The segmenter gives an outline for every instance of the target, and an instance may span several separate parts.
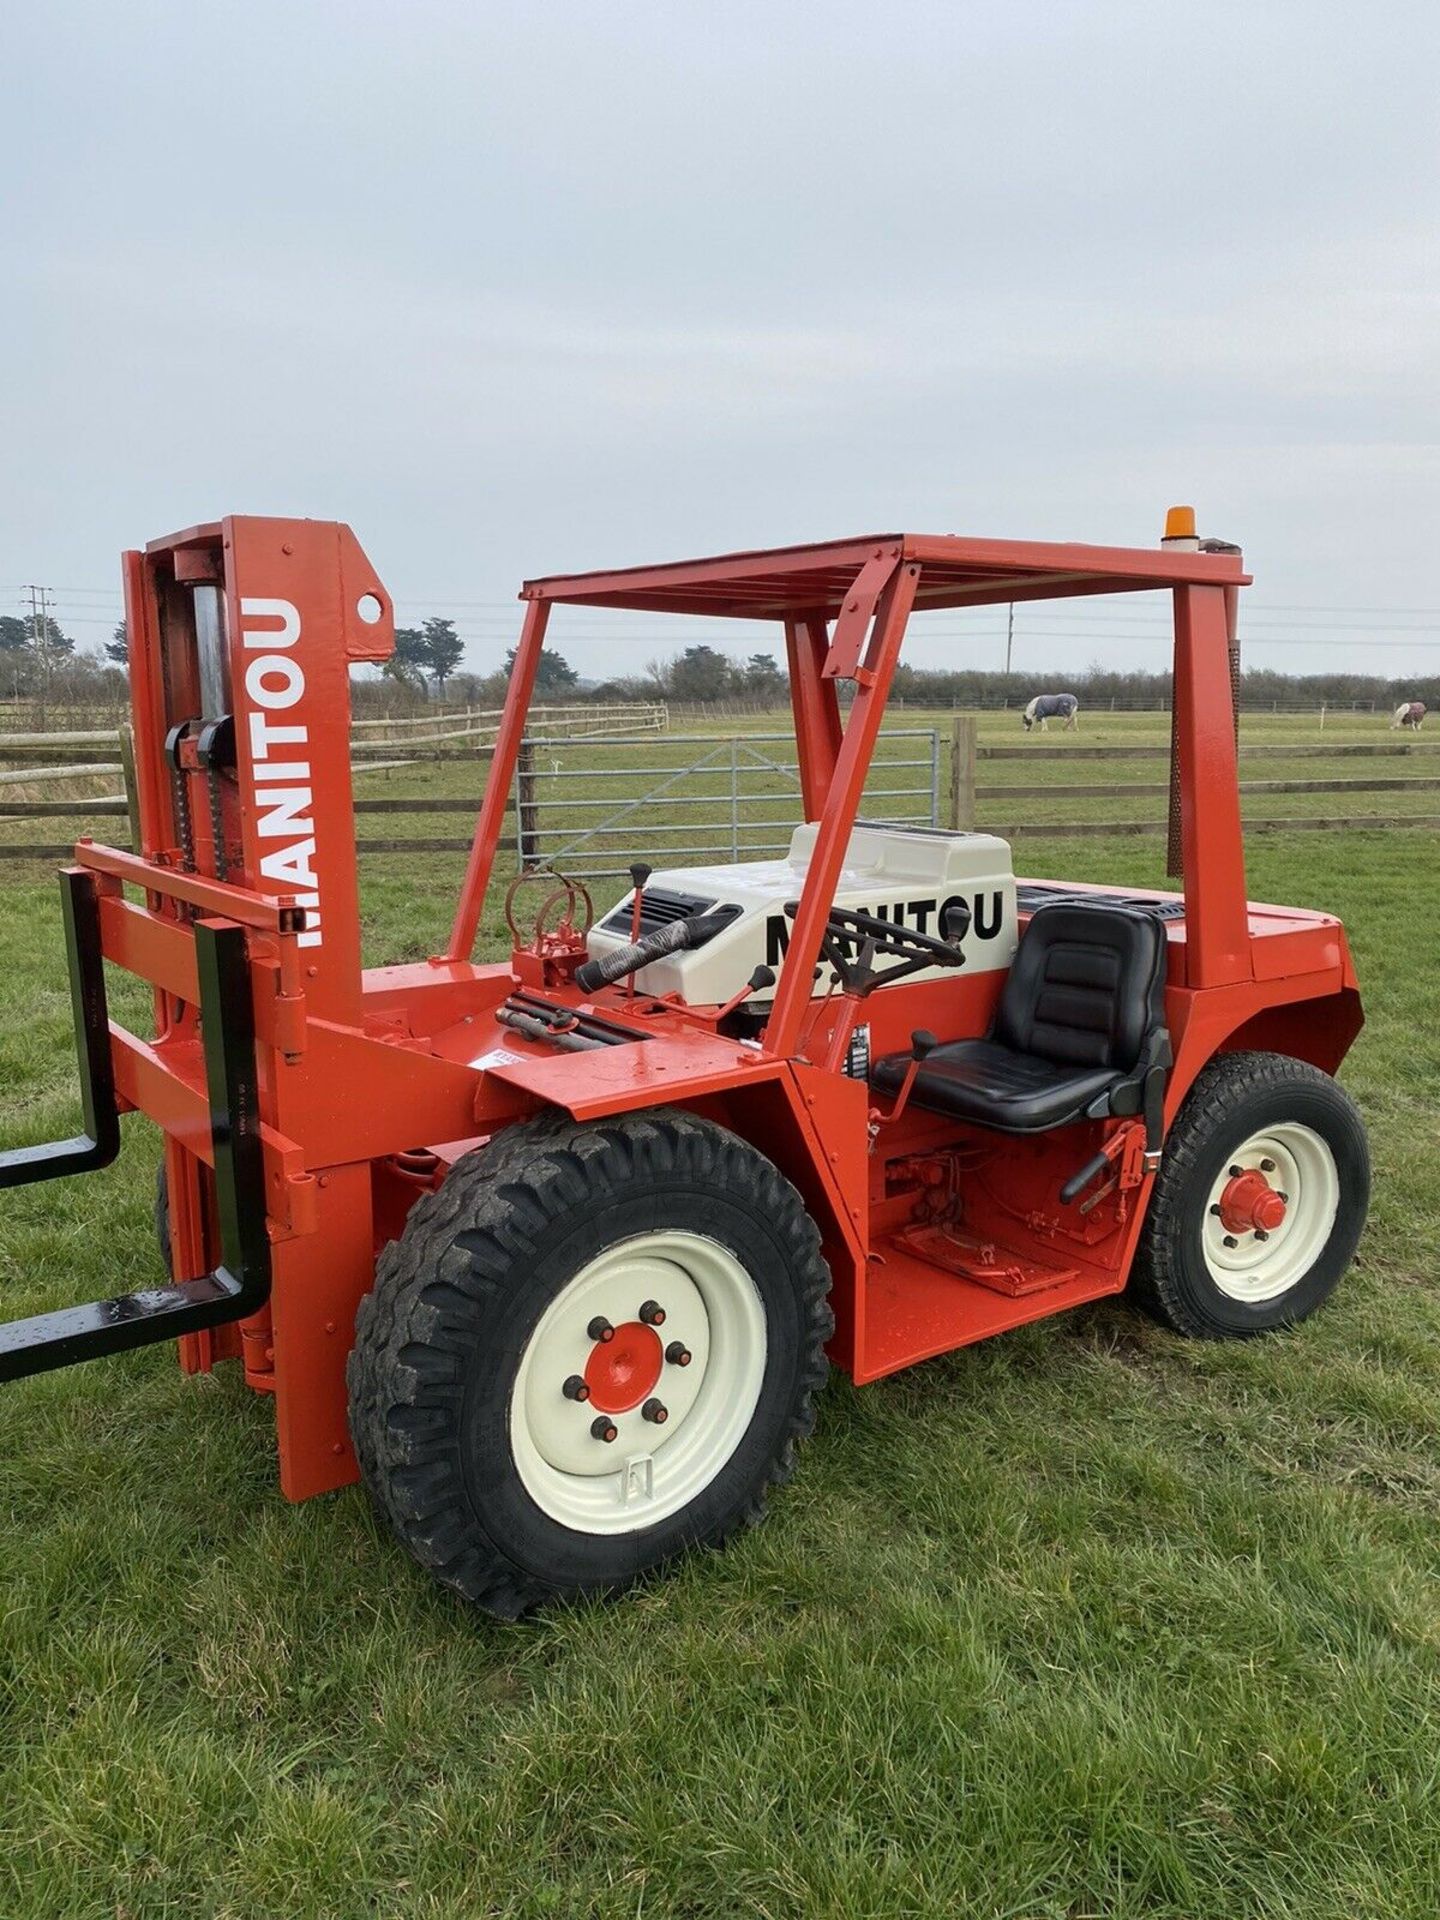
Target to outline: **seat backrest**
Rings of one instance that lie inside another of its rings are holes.
[[[1034,913],[1019,944],[997,1012],[991,1038],[1012,1049],[1063,1064],[1102,1067],[1128,1073],[1135,1066],[1149,1032],[1164,1025],[1165,930],[1156,917],[1117,905],[1066,902],[1043,906]]]

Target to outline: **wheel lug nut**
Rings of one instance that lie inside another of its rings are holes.
[[[613,1326],[602,1316],[597,1316],[588,1323],[587,1335],[594,1343],[607,1343],[613,1340],[615,1333]]]
[[[605,1443],[613,1443],[618,1436],[618,1429],[612,1420],[603,1415],[596,1418],[591,1427],[591,1432],[593,1437]]]
[[[1268,1240],[1268,1233],[1265,1229],[1259,1228],[1255,1228],[1255,1239],[1262,1242]]]
[[[1276,1167],[1276,1163],[1271,1158],[1263,1158],[1260,1162],[1260,1170],[1267,1174],[1272,1173]]]
[[[684,1367],[691,1365],[692,1355],[689,1349],[685,1347],[683,1343],[677,1340],[670,1343],[667,1347],[665,1353],[665,1358],[668,1363]]]
[[[665,1311],[655,1300],[647,1300],[640,1306],[638,1317],[645,1324],[653,1327],[662,1325],[667,1317]]]
[[[651,1398],[646,1401],[642,1408],[642,1416],[645,1420],[657,1424],[663,1424],[669,1419],[668,1410],[658,1398]]]
[[[1240,1177],[1244,1171],[1240,1165],[1236,1164],[1232,1164],[1229,1168],[1229,1177],[1234,1178]]]
[[[1209,1214],[1213,1217],[1219,1217],[1221,1213],[1221,1208],[1219,1204],[1212,1204],[1209,1208]]]
[[[576,1374],[568,1377],[564,1383],[562,1390],[565,1396],[569,1399],[582,1402],[590,1399],[590,1389],[582,1376]]]
[[[1280,1190],[1278,1197],[1282,1203],[1288,1205],[1289,1199],[1289,1194]]]
[[[1238,1246],[1238,1239],[1234,1236],[1228,1234],[1224,1236],[1223,1244],[1228,1249],[1233,1249]]]

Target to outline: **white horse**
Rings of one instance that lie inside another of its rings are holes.
[[[1390,722],[1390,730],[1407,729],[1420,731],[1427,710],[1424,703],[1416,700],[1401,703],[1395,711]]]
[[[1063,719],[1065,731],[1075,731],[1077,727],[1078,699],[1073,693],[1037,694],[1023,710],[1022,722],[1027,733],[1037,724],[1041,732],[1048,731],[1048,720],[1053,717]]]

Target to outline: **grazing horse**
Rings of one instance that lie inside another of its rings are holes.
[[[1078,699],[1073,693],[1037,694],[1023,710],[1022,721],[1027,733],[1037,723],[1041,731],[1048,731],[1048,720],[1053,717],[1063,719],[1065,730],[1076,731],[1076,718],[1078,710]]]
[[[1419,732],[1427,710],[1423,702],[1415,700],[1402,703],[1395,711],[1390,722],[1390,731],[1404,728]]]

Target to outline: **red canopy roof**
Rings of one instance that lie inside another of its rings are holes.
[[[915,610],[1162,588],[1181,584],[1248,585],[1239,553],[1207,553],[1174,548],[1135,549],[971,538],[949,535],[888,534],[602,572],[550,576],[526,582],[519,597],[563,603],[727,617],[778,619],[801,615],[834,617],[863,563],[889,550],[901,559],[922,564]]]

